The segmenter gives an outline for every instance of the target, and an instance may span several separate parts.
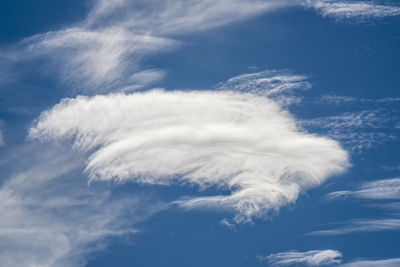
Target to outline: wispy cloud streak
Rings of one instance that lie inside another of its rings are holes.
[[[88,94],[116,91],[133,91],[149,85],[162,79],[164,71],[155,69],[144,69],[141,64],[143,59],[150,55],[170,50],[180,45],[178,41],[172,40],[178,35],[207,29],[242,20],[286,5],[290,1],[234,0],[223,0],[213,1],[207,0],[139,1],[113,0],[109,1],[99,0],[94,2],[94,6],[85,19],[81,22],[61,30],[36,35],[25,39],[16,46],[0,53],[1,56],[12,62],[24,62],[41,58],[47,58],[47,72],[52,73],[56,72],[66,86],[80,92]]]
[[[400,98],[398,97],[387,97],[375,99],[367,98],[362,98],[346,96],[330,95],[325,95],[321,97],[321,100],[330,104],[337,104],[337,105],[345,103],[369,103],[373,104],[380,103],[393,103],[400,102]]]
[[[400,199],[400,178],[394,178],[392,179],[388,179],[366,182],[362,184],[355,190],[338,191],[330,193],[326,196],[328,200],[333,200],[347,198],[354,198],[368,200],[380,200],[384,203],[376,204],[369,204],[373,207],[383,208],[392,211],[398,211],[400,206],[397,202],[388,203],[387,200],[396,200]],[[310,233],[310,235],[339,235],[357,232],[397,231],[400,231],[400,219],[392,217],[395,215],[391,213],[391,218],[355,219],[345,223],[342,227],[326,230],[321,230]]]
[[[94,185],[88,186],[76,169],[79,164],[68,156],[63,156],[59,153],[35,146],[23,146],[20,150],[9,155],[9,159],[1,162],[2,167],[11,165],[18,166],[19,171],[14,171],[8,176],[2,176],[2,184],[0,188],[0,211],[3,215],[0,224],[0,260],[3,266],[85,266],[89,254],[105,248],[107,244],[107,238],[121,236],[128,236],[137,232],[134,225],[163,207],[159,204],[149,204],[144,197],[139,198],[120,194],[114,194],[110,188]],[[35,153],[35,159],[30,158],[31,153]],[[66,155],[65,151],[61,152]]]
[[[91,29],[80,27],[75,27],[26,38],[20,45],[23,50],[17,50],[18,59],[26,60],[44,57],[54,66],[64,84],[75,90],[89,93],[92,89],[98,92],[106,92],[114,89],[119,90],[128,86],[136,86],[135,89],[156,81],[163,77],[162,72],[155,70],[140,70],[140,64],[144,56],[157,52],[166,51],[177,45],[176,41],[161,37],[157,37],[144,33],[136,33],[120,26],[112,25],[101,29]]]
[[[318,11],[324,16],[333,17],[340,20],[351,19],[355,19],[359,21],[364,21],[370,19],[376,18],[380,18],[400,15],[400,8],[399,4],[394,1],[384,1],[380,4],[375,3],[371,1],[343,1],[321,0],[310,0],[306,2],[310,6],[314,8]]]
[[[260,72],[244,74],[231,78],[228,81],[219,83],[215,87],[216,90],[231,90],[246,93],[250,93],[271,98],[283,105],[288,105],[301,102],[295,93],[298,91],[310,90],[312,86],[308,79],[308,77],[303,75],[294,75],[287,71],[267,70]]]
[[[367,182],[362,184],[359,189],[351,191],[350,190],[344,191],[340,191],[329,193],[327,196],[328,199],[335,199],[347,197],[350,197],[366,199],[382,199],[391,200],[400,199],[400,178],[392,178],[394,179],[376,180],[378,181]]]
[[[390,231],[400,231],[400,219],[394,218],[385,218],[381,219],[379,218],[377,219],[358,219],[352,220],[342,227],[333,229],[315,231],[308,234],[308,235],[327,236],[336,235],[340,235],[359,232],[367,232]]]
[[[329,250],[314,250],[305,252],[291,251],[283,252],[263,257],[257,257],[261,260],[266,261],[272,266],[283,266],[303,264],[309,266],[319,266],[336,264],[341,262],[342,255],[338,250],[333,250],[327,249]]]
[[[345,147],[354,152],[358,153],[373,146],[385,143],[396,139],[398,134],[393,125],[397,117],[390,112],[382,108],[377,108],[377,109],[347,112],[337,115],[304,120],[299,123],[307,129],[316,130],[336,140],[339,140]]]
[[[355,261],[348,263],[340,265],[342,267],[366,267],[364,266],[373,267],[396,267],[400,265],[400,258],[393,258],[393,259],[373,260],[363,260]]]
[[[64,85],[77,91],[90,94],[94,92],[133,91],[142,88],[159,81],[163,76],[163,71],[157,72],[153,68],[145,69],[142,64],[144,59],[161,52],[165,52],[178,47],[180,43],[174,40],[178,35],[202,31],[236,22],[284,7],[293,6],[309,6],[318,10],[325,16],[332,16],[349,19],[353,17],[364,18],[392,16],[400,14],[400,7],[386,4],[378,5],[364,1],[354,2],[267,0],[219,0],[215,1],[207,0],[170,0],[164,1],[158,0],[146,1],[110,0],[112,1],[96,0],[85,19],[80,22],[60,30],[32,36],[25,39],[17,45],[1,52],[0,56],[11,62],[25,62],[41,58],[47,58],[46,74],[55,73],[59,75]],[[146,79],[137,80],[136,74],[146,72]]]

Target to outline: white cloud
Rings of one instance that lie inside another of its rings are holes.
[[[275,254],[270,255],[265,257],[259,257],[259,259],[267,261],[272,266],[281,266],[294,265],[303,264],[309,266],[314,266],[331,265],[336,263],[340,263],[342,255],[339,251],[333,250],[327,249],[329,250],[314,250],[305,252],[291,251],[283,252]]]
[[[319,11],[323,16],[327,16],[332,17],[339,19],[353,19],[364,20],[374,18],[379,18],[392,16],[396,16],[400,15],[400,7],[397,3],[393,1],[380,4],[377,4],[370,1],[344,1],[322,0],[308,0],[307,4],[312,7]]]
[[[28,61],[40,57],[47,58],[46,74],[55,72],[59,74],[64,84],[77,91],[87,93],[135,90],[140,89],[162,78],[163,74],[162,70],[142,70],[142,60],[147,56],[166,51],[179,46],[179,42],[171,39],[181,34],[198,31],[220,26],[245,19],[285,5],[290,1],[238,0],[169,0],[135,1],[115,0],[109,1],[99,0],[94,2],[93,8],[82,22],[60,30],[36,35],[25,39],[18,45],[6,51],[2,51],[1,56],[12,62]]]
[[[107,180],[114,179],[120,181],[132,180],[140,183],[159,184],[182,183],[196,184],[203,188],[214,187],[228,189],[232,194],[200,197],[181,200],[175,203],[187,208],[204,207],[220,207],[236,210],[236,222],[248,221],[253,217],[262,217],[284,205],[295,202],[300,193],[325,181],[329,176],[344,171],[348,165],[347,153],[334,141],[301,131],[296,127],[296,121],[276,103],[268,98],[256,95],[226,91],[170,91],[154,90],[141,93],[127,94],[115,94],[91,97],[78,97],[74,99],[65,99],[53,108],[43,113],[35,126],[30,129],[30,137],[63,141],[72,139],[74,148],[91,153],[86,165],[86,170],[91,180]]]
[[[24,266],[84,266],[88,258],[88,254],[105,248],[109,237],[133,234],[138,231],[134,228],[136,223],[146,218],[163,207],[157,203],[150,204],[146,198],[138,196],[134,197],[114,193],[110,188],[97,185],[88,186],[78,173],[76,169],[79,165],[62,151],[55,151],[54,147],[49,151],[42,147],[24,147],[16,152],[8,154],[8,158],[1,162],[2,169],[10,167],[11,163],[20,171],[14,172],[9,176],[3,176],[0,188],[0,211],[3,215],[0,224],[0,261],[3,266],[15,267]]]
[[[397,111],[400,98],[394,97],[387,97],[375,99],[346,96],[328,95],[316,98],[310,103],[324,109],[327,104],[332,105],[335,110],[352,110],[349,112],[344,112],[331,116],[310,119],[301,121],[301,125],[307,129],[316,131],[341,142],[346,148],[354,153],[359,153],[367,149],[375,148],[379,145],[397,140],[399,136],[398,126],[399,116]],[[335,106],[340,104],[340,108]]]
[[[380,218],[376,219],[358,219],[352,220],[342,227],[337,228],[333,229],[315,231],[308,234],[309,235],[329,236],[332,235],[340,235],[358,232],[366,232],[389,231],[400,231],[400,219],[396,218]]]
[[[290,5],[292,1],[284,0],[216,0],[150,0],[128,1],[124,0],[106,1],[102,0],[97,3],[85,22],[86,27],[93,27],[99,24],[103,25],[104,22],[115,21],[127,28],[131,28],[137,31],[148,32],[157,35],[177,35],[217,27],[242,20],[282,7]]]
[[[310,266],[320,266],[333,265],[343,267],[362,267],[366,266],[371,267],[377,266],[382,267],[396,267],[400,265],[400,258],[396,258],[379,260],[360,260],[352,261],[347,263],[341,264],[342,260],[342,255],[340,251],[328,249],[326,250],[315,250],[304,252],[299,252],[295,250],[273,254],[266,256],[256,256],[259,260],[268,262],[272,266],[297,266],[301,265]]]
[[[325,127],[334,130],[339,130],[344,128],[347,129],[351,128],[355,129],[360,128],[377,128],[381,126],[385,121],[381,117],[379,113],[380,110],[366,110],[358,112],[350,112],[342,114],[343,115],[325,117],[302,121],[302,125],[320,126],[325,125]]]
[[[365,110],[353,112],[346,112],[339,115],[302,120],[299,124],[308,129],[316,129],[323,134],[341,142],[345,147],[354,152],[359,152],[377,145],[396,139],[396,133],[392,134],[394,128],[390,125],[396,120],[396,116],[381,108],[370,110]]]
[[[1,53],[0,56],[11,62],[24,62],[41,57],[47,58],[46,76],[54,72],[59,74],[63,84],[80,92],[90,93],[97,92],[133,91],[150,85],[134,78],[137,73],[143,73],[142,61],[147,57],[160,52],[164,52],[179,46],[179,42],[172,40],[180,35],[209,29],[240,21],[287,6],[310,6],[319,10],[323,15],[341,17],[381,17],[399,14],[400,7],[385,5],[375,5],[363,1],[355,3],[323,1],[258,0],[142,0],[137,1],[117,0],[97,0],[85,19],[78,23],[57,31],[40,34],[27,38],[17,45]],[[148,81],[152,83],[162,77],[161,72]]]
[[[385,200],[385,202],[378,204],[372,204],[369,206],[381,208],[393,211],[393,210],[397,211],[399,208],[399,202],[388,203],[387,200],[396,200],[400,199],[400,178],[392,178],[394,179],[389,179],[366,182],[360,185],[356,190],[337,191],[328,194],[327,198],[331,200],[349,197],[372,200]],[[351,220],[340,227],[327,230],[320,230],[310,233],[310,235],[339,235],[357,232],[366,232],[389,231],[400,231],[400,219],[396,218],[374,218],[372,219],[357,219]],[[391,216],[393,216],[393,212],[391,212]]]
[[[341,267],[366,267],[364,266],[373,267],[396,267],[400,266],[400,258],[392,258],[394,259],[375,260],[364,260],[356,261],[348,263],[341,265]]]
[[[295,75],[291,74],[287,71],[266,70],[260,72],[244,74],[231,78],[225,82],[218,83],[215,87],[216,90],[231,90],[246,93],[250,93],[268,97],[273,99],[283,105],[287,105],[300,102],[300,99],[293,95],[297,90],[308,90],[312,88],[311,83],[307,80],[308,77],[300,75]]]
[[[129,85],[139,88],[158,79],[162,78],[162,72],[154,70],[140,70],[140,63],[143,57],[151,53],[166,51],[177,45],[177,42],[164,38],[152,36],[148,34],[139,33],[139,34],[119,26],[111,26],[98,30],[88,29],[79,27],[67,29],[35,36],[28,38],[23,41],[24,46],[23,53],[19,52],[19,57],[31,58],[38,56],[44,56],[49,58],[60,72],[61,77],[65,84],[69,84],[74,87],[79,88],[78,91],[89,91],[94,89],[98,92],[106,92],[110,90],[125,88]]]
[[[369,182],[363,183],[358,190],[349,191],[351,190],[343,191],[339,191],[330,193],[327,195],[328,199],[334,199],[346,197],[352,196],[351,197],[367,199],[400,199],[400,178],[394,178],[392,179],[388,179]]]

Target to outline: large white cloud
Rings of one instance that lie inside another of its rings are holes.
[[[286,204],[295,202],[301,192],[325,181],[329,176],[342,171],[348,166],[347,154],[335,141],[307,133],[298,129],[292,116],[271,99],[257,95],[225,91],[173,91],[153,90],[141,93],[101,95],[93,97],[79,97],[72,99],[65,99],[51,109],[43,113],[37,122],[30,130],[30,137],[62,141],[73,140],[73,147],[90,154],[86,164],[86,170],[91,180],[112,180],[125,181],[129,180],[141,183],[157,184],[186,183],[198,185],[202,188],[215,187],[231,191],[229,195],[225,194],[185,199],[177,202],[186,207],[223,207],[236,210],[236,222],[249,221],[253,216],[260,217]]]

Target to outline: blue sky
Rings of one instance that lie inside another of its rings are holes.
[[[7,266],[346,266],[399,266],[400,210],[400,163],[398,159],[400,126],[399,64],[400,60],[400,6],[397,1],[263,0],[150,0],[30,1],[18,0],[0,4],[0,210],[3,216],[0,222],[0,261]]]

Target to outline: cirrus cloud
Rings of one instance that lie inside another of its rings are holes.
[[[311,6],[320,12],[323,16],[327,16],[332,17],[343,20],[346,19],[357,19],[361,21],[374,18],[380,18],[400,15],[400,6],[394,1],[384,1],[380,4],[369,1],[343,1],[321,0],[308,0],[307,4]]]
[[[113,188],[103,186],[99,184],[88,186],[77,170],[80,164],[76,155],[57,150],[31,144],[26,144],[15,148],[12,152],[1,158],[0,167],[4,170],[0,176],[2,183],[0,187],[0,211],[3,215],[0,221],[0,261],[2,266],[14,267],[25,266],[59,266],[68,267],[85,266],[93,254],[107,248],[110,241],[120,237],[130,238],[139,231],[137,224],[147,219],[155,213],[166,208],[164,204],[150,196],[127,194],[118,192]]]
[[[400,258],[391,258],[393,259],[374,260],[363,260],[355,261],[341,265],[343,267],[361,267],[365,266],[374,267],[395,267],[400,265]]]
[[[298,264],[304,264],[308,266],[316,266],[329,265],[342,262],[341,261],[342,254],[339,251],[329,249],[325,250],[314,250],[305,252],[291,251],[283,252],[275,254],[270,255],[265,257],[258,257],[262,260],[266,260],[269,263],[274,266],[284,266]]]
[[[204,0],[166,0],[139,1],[119,0],[95,0],[91,9],[83,20],[71,26],[61,29],[28,37],[9,49],[0,50],[0,56],[5,58],[7,62],[3,68],[10,69],[16,64],[31,62],[40,59],[45,59],[46,65],[46,75],[55,72],[65,86],[86,94],[122,91],[134,91],[150,85],[162,79],[165,72],[156,68],[145,69],[142,63],[145,58],[176,48],[182,44],[175,39],[179,35],[205,30],[244,20],[287,5],[291,1],[263,0],[220,0],[216,1]]]
[[[359,189],[351,191],[349,190],[332,192],[327,195],[327,199],[335,199],[347,197],[353,197],[363,199],[376,199],[393,200],[400,199],[400,178],[395,178],[391,179],[378,180],[364,183],[359,187]]]
[[[334,174],[344,171],[349,164],[347,154],[338,143],[327,138],[314,135],[299,129],[294,118],[277,103],[265,97],[252,94],[227,91],[173,91],[153,90],[141,93],[100,95],[93,97],[81,97],[66,99],[51,109],[43,113],[37,122],[30,130],[30,138],[61,141],[72,140],[74,148],[90,155],[86,163],[86,170],[91,180],[103,180],[132,181],[140,183],[169,185],[173,183],[198,185],[202,188],[214,187],[230,193],[199,197],[190,197],[175,202],[186,208],[205,207],[230,209],[236,211],[235,222],[249,222],[254,217],[264,217],[271,211],[277,210],[282,206],[293,203],[304,190],[318,185]]]

